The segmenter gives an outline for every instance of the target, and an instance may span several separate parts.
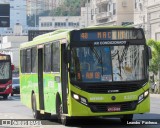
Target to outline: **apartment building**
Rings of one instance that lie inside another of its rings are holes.
[[[57,16],[55,17],[39,17],[39,30],[53,30],[57,29],[72,28],[80,28],[84,26],[84,25],[82,21],[81,16]]]
[[[152,1],[148,1],[148,9],[147,7],[148,11],[148,23],[147,21],[148,25],[148,29],[149,33],[148,32],[148,37],[158,41],[160,41],[160,2],[159,0],[156,0]]]
[[[134,0],[88,0],[88,3],[92,3],[91,6],[91,12],[93,13],[89,14],[88,13],[86,14],[91,15],[92,19],[95,20],[94,23],[94,25],[98,25],[115,26],[119,26],[128,24],[132,24],[134,21],[134,14],[133,16],[134,10]]]

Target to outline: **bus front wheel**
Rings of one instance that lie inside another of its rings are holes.
[[[70,120],[70,118],[64,115],[63,114],[63,110],[61,101],[59,96],[57,96],[56,101],[56,112],[58,120],[58,122],[62,123],[64,125],[68,125]]]
[[[41,115],[39,111],[37,109],[36,103],[36,99],[35,94],[32,94],[32,109],[33,115],[35,119],[41,119]]]

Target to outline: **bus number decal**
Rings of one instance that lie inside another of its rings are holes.
[[[128,96],[124,96],[125,101],[126,100],[137,99],[137,95],[126,95]]]
[[[81,33],[81,38],[84,39],[88,39],[88,33]]]

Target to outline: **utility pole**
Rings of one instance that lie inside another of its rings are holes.
[[[147,16],[147,39],[150,39],[151,37],[151,31],[150,18],[150,13],[148,11]]]
[[[87,28],[88,26],[88,0],[87,1]]]
[[[37,26],[36,22],[37,20],[37,0],[35,2],[35,30]]]

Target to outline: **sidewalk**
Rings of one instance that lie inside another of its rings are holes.
[[[150,97],[155,97],[160,98],[160,94],[150,94]]]

